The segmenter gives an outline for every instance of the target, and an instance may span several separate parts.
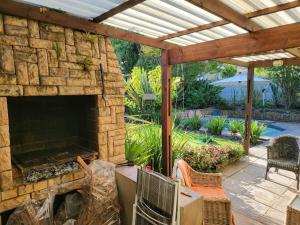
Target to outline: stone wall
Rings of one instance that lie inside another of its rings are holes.
[[[0,14],[0,163],[0,213],[16,207],[27,199],[34,198],[40,199],[46,195],[49,187],[60,185],[59,187],[62,192],[77,188],[82,182],[83,173],[80,171],[55,178],[41,181],[34,184],[18,186],[13,178],[10,147],[9,122],[6,96],[48,96],[71,95],[95,95],[97,103],[95,108],[91,111],[94,115],[98,140],[98,146],[99,158],[117,163],[125,160],[124,150],[125,131],[124,114],[124,105],[123,101],[125,89],[123,80],[115,53],[109,39],[97,35],[93,35],[68,28]],[[100,77],[100,63],[104,72],[104,82]],[[106,95],[102,95],[104,88]]]
[[[271,111],[265,110],[267,111],[263,112],[259,110],[254,110],[252,114],[252,118],[258,120],[267,120],[281,122],[300,122],[300,113],[294,112],[293,111],[289,112],[276,112],[275,110]],[[212,115],[213,111],[216,109],[212,108],[207,108],[205,109],[199,109],[187,110],[181,113],[185,117],[192,117],[195,115],[203,116],[206,115]],[[217,110],[219,111],[221,116],[224,116],[234,118],[244,118],[245,116],[245,110],[239,110]]]

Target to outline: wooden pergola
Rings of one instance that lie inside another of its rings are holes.
[[[55,0],[48,2],[44,0],[21,0],[17,2],[10,0],[0,0],[0,13],[4,13],[59,25],[137,43],[162,49],[161,59],[162,73],[162,107],[163,171],[165,175],[170,175],[172,169],[171,128],[171,113],[172,109],[171,90],[171,65],[180,64],[194,61],[215,60],[248,68],[248,76],[245,121],[245,130],[244,145],[245,153],[248,154],[250,143],[250,128],[252,109],[252,100],[254,67],[266,67],[273,66],[275,62],[282,65],[300,65],[300,1],[286,0],[273,1],[255,0],[154,0],[104,0],[92,2],[87,0],[82,1],[76,0],[70,7],[70,1]],[[86,17],[86,13],[92,14]]]

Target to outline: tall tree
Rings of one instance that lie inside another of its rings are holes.
[[[281,66],[279,67],[272,67],[268,69],[269,72],[271,77],[276,84],[281,88],[282,94],[284,101],[285,108],[288,109],[295,106],[296,105],[298,96],[297,95],[300,90],[300,66]]]

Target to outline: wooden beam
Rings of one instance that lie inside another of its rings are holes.
[[[172,72],[171,66],[169,62],[168,50],[163,50],[162,53],[161,57],[162,79],[162,135],[162,157],[163,173],[167,176],[171,176],[172,170],[172,138],[171,134],[172,130],[172,121],[171,114],[172,110],[171,87],[171,70]]]
[[[163,41],[164,40],[185,35],[192,33],[199,32],[203,30],[209,29],[214,27],[221,26],[227,24],[228,24],[228,22],[224,20],[219,20],[221,21],[218,21],[203,25],[192,28],[185,30],[170,34],[157,38],[157,40]]]
[[[125,2],[110,10],[109,11],[102,14],[94,18],[93,21],[94,22],[98,23],[103,21],[117,14],[135,6],[136,5],[141,3],[145,1],[146,0],[129,0]]]
[[[256,68],[259,67],[273,67],[273,64],[274,60],[266,60],[262,61],[258,61],[249,63],[249,66],[256,67]],[[289,59],[285,59],[281,60],[283,61],[283,65],[300,65],[300,58],[291,58]]]
[[[148,37],[124,30],[116,28],[103,24],[99,24],[77,17],[65,14],[50,10],[43,10],[39,7],[27,4],[17,2],[10,0],[0,0],[0,13],[27,18],[43,22],[50,23],[62,26],[102,35],[120,39],[141,44],[163,49],[178,47],[178,45],[173,44],[156,40],[156,39]]]
[[[223,59],[219,59],[215,60],[223,63],[230,64],[243,67],[247,67],[250,65],[246,62],[245,62],[237,60],[230,58],[221,58]]]
[[[246,16],[239,13],[227,5],[223,3],[219,0],[186,0],[189,2],[212,13],[213,14],[218,16],[227,21],[235,24],[240,27],[241,27],[250,32],[259,30],[262,28],[254,22],[248,19]]]
[[[256,11],[245,14],[245,15],[247,18],[251,18],[265,15],[278,12],[284,10],[286,10],[300,6],[300,0],[295,1],[291,2],[290,2],[278,5],[277,6],[271,7]]]
[[[285,49],[285,51],[286,51],[293,55],[297,57],[300,57],[300,49],[298,48],[291,48],[289,49]]]
[[[250,154],[249,153],[250,143],[251,122],[252,118],[252,103],[253,95],[254,71],[254,67],[250,67],[248,68],[247,77],[247,93],[246,102],[245,119],[245,123],[244,142],[244,150],[246,155]]]
[[[170,59],[170,64],[178,64],[195,61],[199,61],[240,56],[259,53],[275,50],[299,47],[300,45],[300,23],[296,23],[283,26],[262,30],[251,33],[244,34],[212,41],[207,42],[174,49],[170,49],[169,53]]]

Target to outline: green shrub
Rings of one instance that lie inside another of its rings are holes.
[[[178,127],[181,123],[182,119],[182,115],[177,113],[178,114],[173,114],[172,121],[172,123],[174,127]]]
[[[126,136],[125,143],[125,156],[127,161],[132,162],[136,165],[142,165],[147,164],[152,155],[150,151],[145,151],[141,142],[139,142],[136,140],[132,140],[127,137],[129,136]]]
[[[236,134],[240,132],[243,128],[244,127],[244,123],[243,122],[238,120],[233,120],[235,121],[231,121],[229,124],[229,130],[232,134]]]
[[[192,130],[199,130],[201,127],[201,117],[194,115],[196,116],[194,116],[190,118],[185,119],[184,122],[184,128],[186,128]]]
[[[217,117],[212,119],[208,122],[207,126],[208,132],[214,135],[221,135],[223,128],[224,130],[226,119],[226,117]]]
[[[198,148],[182,152],[181,158],[188,162],[191,167],[197,171],[204,172],[216,172],[230,163],[234,162],[238,160],[242,157],[243,153],[243,149],[241,145],[220,146],[216,145],[206,145]]]
[[[258,141],[262,133],[266,128],[266,126],[262,123],[258,123],[257,121],[253,121],[251,124],[250,138],[250,142],[253,144],[257,144]]]

